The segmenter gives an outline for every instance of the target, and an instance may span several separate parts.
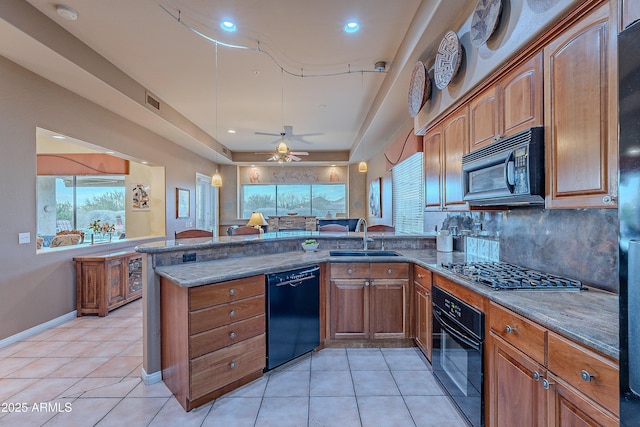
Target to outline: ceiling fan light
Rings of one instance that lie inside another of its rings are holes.
[[[368,166],[366,162],[365,161],[361,161],[358,166],[358,171],[362,173],[367,172],[368,168]]]
[[[221,187],[222,185],[222,178],[220,174],[216,171],[216,172],[212,177],[211,181],[211,185],[215,187]]]
[[[289,150],[284,140],[281,140],[276,149],[276,151],[280,154],[286,154]]]

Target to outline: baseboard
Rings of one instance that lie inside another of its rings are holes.
[[[77,315],[77,311],[75,310],[71,312],[26,330],[14,335],[8,337],[0,341],[0,349],[16,342],[24,340],[28,338],[53,327],[58,326],[69,321],[74,319]]]
[[[162,380],[162,372],[160,371],[155,372],[148,374],[145,370],[144,368],[141,368],[142,379],[145,385],[150,385],[161,382]]]

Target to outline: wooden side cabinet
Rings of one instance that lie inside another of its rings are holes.
[[[102,317],[107,315],[110,311],[142,296],[142,261],[143,255],[135,252],[117,252],[109,254],[75,257],[76,271],[77,315],[79,317],[85,314],[97,314]]]

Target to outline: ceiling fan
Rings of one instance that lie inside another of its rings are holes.
[[[268,161],[276,161],[280,163],[296,161],[296,162],[301,160],[300,156],[304,156],[309,154],[308,152],[296,151],[291,151],[287,145],[285,141],[285,134],[286,133],[282,132],[280,141],[275,150],[275,153],[255,153],[258,154],[269,154],[272,156],[268,158]]]
[[[316,131],[315,133],[295,134],[293,132],[293,126],[288,125],[283,127],[283,131],[278,134],[274,133],[259,132],[255,132],[256,135],[262,135],[280,137],[272,142],[276,143],[280,141],[295,141],[300,142],[306,144],[312,144],[312,142],[306,140],[305,137],[314,136],[319,136],[324,134]]]

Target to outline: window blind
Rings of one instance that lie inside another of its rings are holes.
[[[416,233],[423,233],[424,229],[424,218],[423,214],[424,206],[424,186],[423,163],[423,152],[418,152],[392,168],[392,185],[393,223],[396,229],[396,232],[413,234]]]

